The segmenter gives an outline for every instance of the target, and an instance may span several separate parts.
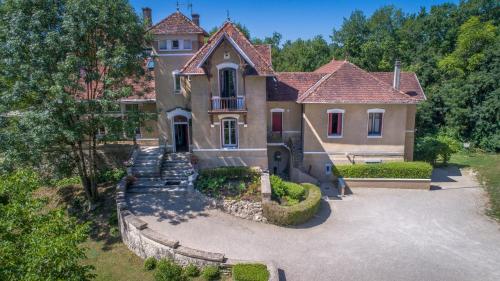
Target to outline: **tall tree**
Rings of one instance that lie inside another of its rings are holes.
[[[0,37],[5,38],[0,49],[0,57],[5,65],[1,71],[9,81],[14,81],[12,87],[7,88],[2,94],[2,102],[6,108],[23,112],[19,117],[9,121],[25,125],[25,130],[17,130],[20,136],[29,131],[28,135],[33,142],[30,147],[41,151],[37,156],[41,156],[48,154],[68,158],[80,175],[86,194],[90,202],[94,202],[98,199],[97,184],[97,160],[96,147],[98,143],[99,129],[104,127],[121,129],[124,125],[115,125],[128,120],[106,114],[116,105],[121,98],[131,95],[132,89],[127,81],[131,77],[144,75],[142,66],[144,59],[143,49],[145,41],[143,24],[126,0],[109,1],[103,0],[91,0],[87,1],[71,0],[51,1],[47,0],[35,2],[18,0],[8,0],[1,3]],[[9,141],[14,138],[3,137]]]

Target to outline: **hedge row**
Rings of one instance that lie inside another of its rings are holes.
[[[423,179],[430,179],[433,167],[429,164],[424,162],[385,162],[387,163],[371,164],[339,165],[334,166],[334,174],[337,176],[341,176],[347,178],[400,178]]]
[[[232,279],[235,281],[269,281],[269,272],[267,269],[266,265],[262,264],[235,264],[232,269]]]
[[[270,223],[281,225],[295,225],[303,223],[309,220],[316,214],[319,209],[321,198],[321,192],[319,187],[304,182],[303,186],[305,187],[307,195],[306,199],[295,205],[291,206],[283,206],[274,201],[264,202],[263,205],[263,213]]]
[[[256,176],[260,176],[260,172],[257,170],[249,167],[239,166],[233,167],[221,167],[210,169],[204,169],[200,171],[200,176],[205,177],[214,178],[218,178],[223,177],[227,179],[235,179],[233,180],[248,178],[252,178]]]

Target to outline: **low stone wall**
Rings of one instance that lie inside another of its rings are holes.
[[[421,189],[430,190],[431,179],[405,179],[383,178],[343,178],[348,188],[381,188],[404,189]]]
[[[267,223],[267,219],[263,215],[262,202],[256,202],[248,200],[235,200],[225,199],[217,202],[217,207],[224,212],[237,217],[245,219],[254,221]]]

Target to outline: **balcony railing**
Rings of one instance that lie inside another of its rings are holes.
[[[246,111],[245,97],[232,97],[224,98],[226,97],[213,96],[211,102],[211,111],[214,112],[221,112],[242,111]]]

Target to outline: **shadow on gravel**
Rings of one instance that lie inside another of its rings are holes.
[[[322,199],[321,201],[320,208],[318,212],[312,219],[305,223],[300,225],[291,227],[291,228],[300,229],[310,228],[318,226],[324,223],[331,216],[332,212],[330,205],[328,202]]]

